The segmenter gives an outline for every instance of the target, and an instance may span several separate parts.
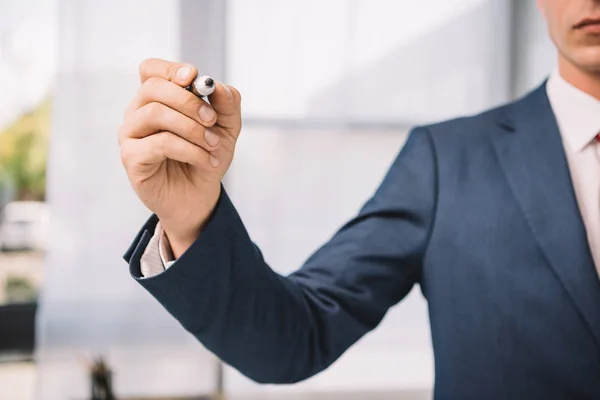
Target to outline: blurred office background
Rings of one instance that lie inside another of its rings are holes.
[[[258,386],[227,366],[221,375],[218,362],[132,280],[121,257],[149,213],[137,200],[121,166],[116,136],[125,108],[139,86],[137,68],[142,59],[154,57],[191,62],[201,70],[239,88],[243,97],[244,126],[233,166],[225,183],[251,234],[274,269],[284,274],[294,270],[347,220],[373,192],[413,126],[477,112],[513,99],[540,84],[554,66],[555,54],[533,0],[4,0],[0,5],[0,249],[0,399],[89,399],[89,367],[94,357],[103,357],[113,371],[118,397],[189,396],[212,393],[221,379],[229,399],[276,399],[298,395],[305,399],[344,398],[355,392],[358,399],[431,399],[434,376],[426,303],[417,286],[403,302],[391,310],[380,326],[348,351],[332,368],[305,382],[292,386]]]

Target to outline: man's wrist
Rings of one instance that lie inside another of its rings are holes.
[[[186,214],[182,209],[190,209],[190,206],[181,207],[178,211],[176,206],[170,209],[177,212],[172,215],[158,215],[164,233],[170,244],[175,259],[179,258],[194,242],[204,229],[218,202],[220,196],[221,186],[219,185],[216,189],[217,193],[213,196],[206,196],[211,199],[207,201],[198,201],[192,211]]]
[[[194,242],[198,236],[192,237],[182,238],[171,236],[167,230],[164,233],[169,242],[173,256],[175,260],[179,258]]]
[[[180,257],[194,242],[203,230],[210,214],[208,214],[199,221],[191,225],[188,219],[186,225],[181,224],[173,224],[168,221],[161,221],[164,233],[170,245],[173,255],[176,259]]]

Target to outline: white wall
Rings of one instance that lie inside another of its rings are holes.
[[[274,0],[229,0],[228,78],[244,92],[245,109],[248,119],[290,118],[388,123],[419,123],[477,111],[509,99],[509,37],[508,33],[509,5],[505,0],[339,0],[325,2],[317,0],[278,1]]]
[[[7,126],[24,113],[28,112],[38,106],[40,102],[48,96],[55,71],[56,35],[55,29],[56,23],[56,0],[3,0],[0,5],[0,130]]]
[[[544,20],[541,13],[537,8],[536,1],[530,0],[525,1],[519,0],[512,0],[514,9],[513,14],[515,33],[513,60],[514,75],[513,94],[519,96],[538,86],[556,67],[557,53],[554,46],[549,37]]]

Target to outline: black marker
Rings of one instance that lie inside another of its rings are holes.
[[[216,85],[215,80],[211,77],[207,75],[202,75],[195,78],[193,82],[185,88],[187,90],[193,93],[200,98],[211,95],[215,91]]]

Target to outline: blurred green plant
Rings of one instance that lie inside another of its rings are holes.
[[[46,176],[46,166],[51,113],[51,99],[47,99],[38,107],[30,112],[23,115],[0,133],[0,177],[8,175],[16,190],[16,200],[44,200],[45,196]]]
[[[5,299],[7,303],[24,303],[35,302],[37,298],[37,290],[35,287],[27,278],[18,276],[10,276],[6,278],[5,293]]]

